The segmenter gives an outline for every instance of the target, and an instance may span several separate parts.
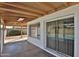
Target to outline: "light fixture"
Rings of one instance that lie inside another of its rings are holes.
[[[20,21],[19,22],[24,20],[24,18],[20,18],[16,21]]]

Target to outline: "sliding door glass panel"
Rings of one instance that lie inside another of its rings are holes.
[[[56,51],[60,50],[59,49],[59,45],[58,34],[58,29],[59,31],[58,26],[58,21],[56,21],[55,24],[55,35],[56,33],[55,38],[55,46],[56,44],[55,48],[56,46]]]
[[[64,39],[64,29],[63,20],[59,20],[61,21],[58,21],[58,34],[59,46],[59,50],[57,51],[62,52],[64,53],[65,52],[65,48]]]
[[[64,20],[64,29],[65,29],[64,34],[65,36],[64,35],[66,47],[66,54],[71,55],[69,56],[74,56],[74,18],[70,18],[66,20]]]
[[[55,22],[48,22],[47,25],[47,47],[48,47],[55,50]]]

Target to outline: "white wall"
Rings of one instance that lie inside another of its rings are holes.
[[[28,36],[28,41],[41,48],[50,53],[55,55],[56,56],[63,56],[65,55],[61,55],[56,52],[57,51],[52,51],[48,49],[46,49],[46,33],[45,26],[46,28],[45,24],[46,22],[51,21],[52,21],[63,18],[74,16],[75,20],[74,18],[75,22],[75,29],[74,34],[75,32],[75,37],[74,46],[75,44],[74,51],[74,55],[75,57],[79,57],[79,50],[78,52],[79,48],[79,45],[78,47],[79,41],[79,4],[72,6],[64,9],[51,14],[44,16],[34,20],[27,23],[27,35],[29,32],[29,24],[33,24],[34,22],[34,24],[38,22],[40,22],[40,27],[41,25],[40,32],[41,30],[40,34],[41,32],[41,37],[40,38],[42,39],[39,40]]]
[[[7,31],[5,29],[4,32],[4,36],[3,35],[3,30],[1,28],[0,33],[0,51],[1,55],[3,51],[4,40],[6,38]],[[4,38],[3,40],[3,36]]]

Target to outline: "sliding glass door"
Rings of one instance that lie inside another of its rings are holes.
[[[60,52],[71,56],[74,56],[74,18],[72,17],[73,18],[69,18],[55,21],[49,22],[47,22],[47,47]]]

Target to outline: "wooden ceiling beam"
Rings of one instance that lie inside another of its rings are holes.
[[[27,17],[27,15],[37,17],[42,16],[37,14],[26,12],[17,10],[11,9],[0,7],[0,10],[5,11],[17,13],[26,15]]]
[[[46,2],[41,2],[43,3],[39,2],[37,4],[41,6],[42,8],[42,6],[50,10],[54,10],[55,12],[55,10],[52,5],[51,5]]]
[[[5,12],[5,13],[0,14],[3,16],[7,16],[16,17],[21,17],[33,19],[37,17],[25,15],[21,14],[13,13],[9,13]]]
[[[12,18],[14,19],[7,18],[9,19],[4,18],[4,20],[6,23],[11,22],[18,22],[20,21],[16,21],[19,19],[17,18]],[[32,20],[34,19],[26,19],[22,21],[21,22],[27,22]]]
[[[25,22],[20,23],[22,22],[9,22],[4,24],[7,26],[22,26],[20,25],[26,26],[28,24]]]
[[[79,4],[79,2],[64,2],[64,4],[66,7],[71,6],[77,4]]]
[[[31,12],[32,12],[45,15],[47,12],[45,12],[40,10],[34,9],[32,6],[32,8],[27,5],[28,6],[24,5],[26,6],[15,4],[9,3],[3,2],[5,3],[1,3],[3,4],[11,6],[22,9],[27,10]]]
[[[64,2],[64,7],[68,7],[69,6],[68,2]]]

